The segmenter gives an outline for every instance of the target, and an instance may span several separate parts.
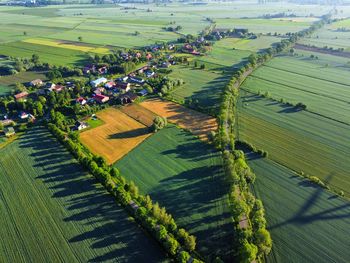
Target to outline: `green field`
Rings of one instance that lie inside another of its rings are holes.
[[[0,232],[1,237],[4,242],[0,242],[0,262],[117,262],[158,262],[163,260],[164,256],[156,243],[145,235],[127,215],[95,180],[91,175],[87,174],[57,142],[53,140],[47,131],[41,128],[33,128],[19,140],[0,150],[0,221],[1,225]]]
[[[3,55],[17,57],[25,57],[30,58],[34,54],[39,55],[40,61],[49,63],[53,65],[79,65],[82,63],[86,62],[88,58],[88,54],[80,51],[63,48],[51,47],[50,46],[34,44],[22,42],[10,42],[12,43],[0,44],[0,54]]]
[[[208,145],[203,143],[187,132],[170,125],[149,138],[115,164],[127,179],[132,180],[139,186],[142,193],[146,193],[165,207],[174,217],[179,226],[184,227],[192,234],[197,235],[197,246],[200,252],[207,256],[218,254],[223,258],[227,258],[232,249],[230,245],[232,240],[233,227],[230,222],[230,214],[228,210],[226,185],[223,180],[222,162],[219,153],[215,151]]]
[[[171,92],[170,95],[177,100],[185,100],[192,99],[193,101],[198,100],[199,104],[204,107],[212,108],[216,108],[220,101],[221,92],[223,88],[228,80],[228,76],[224,76],[217,73],[205,70],[196,69],[184,66],[172,66],[172,72],[169,76],[176,79],[180,79],[184,80],[185,84]]]
[[[325,27],[317,31],[311,36],[301,40],[299,43],[318,47],[322,48],[325,47],[336,49],[343,48],[348,52],[350,52],[350,29],[349,22],[345,20],[346,21],[339,22],[332,24],[328,25]],[[338,28],[345,27],[348,31],[343,32]]]
[[[225,28],[232,28],[232,24],[236,28],[248,28],[249,32],[266,34],[270,33],[273,34],[277,33],[278,34],[285,34],[289,32],[297,32],[307,28],[312,24],[313,20],[305,20],[295,21],[291,18],[290,20],[278,19],[247,19],[225,18],[223,19],[218,19],[217,21],[218,27]]]
[[[263,201],[266,213],[268,228],[270,230],[273,242],[273,248],[271,254],[267,257],[267,262],[271,263],[280,262],[313,262],[317,263],[322,262],[349,262],[350,254],[349,248],[350,244],[348,231],[350,222],[350,204],[346,201],[336,197],[320,188],[313,185],[306,181],[299,178],[288,169],[266,159],[255,159],[248,162],[250,166],[258,176],[254,185],[254,190],[257,196]]]
[[[262,93],[269,92],[271,97],[278,100],[282,98],[294,104],[301,102],[307,105],[307,109],[332,119],[341,121],[350,124],[350,110],[349,106],[350,100],[350,72],[348,68],[325,66],[321,62],[318,64],[310,58],[284,56],[275,58],[261,67],[254,71],[252,75],[244,82],[242,88],[255,93],[262,92]]]
[[[203,56],[197,57],[194,59],[197,60],[199,64],[205,64],[206,68],[219,73],[225,72],[226,73],[231,73],[235,66],[237,66],[253,52],[245,50],[234,49],[236,44],[232,38],[226,38],[216,42],[212,48],[213,49]]]
[[[350,163],[347,161],[350,157],[350,139],[349,126],[306,111],[299,111],[292,107],[288,106],[266,99],[242,91],[240,101],[238,107],[238,117],[237,126],[239,134],[238,138],[252,143],[258,147],[268,151],[270,158],[296,171],[303,171],[307,174],[318,177],[325,180],[332,174],[332,178],[328,183],[333,187],[344,191],[347,196],[350,196],[350,184],[348,172],[350,168]]]
[[[18,83],[26,84],[31,81],[37,79],[41,79],[45,81],[46,77],[43,72],[28,71],[26,72],[21,72],[17,74],[8,76],[0,76],[0,95],[7,95],[15,88],[15,84]]]

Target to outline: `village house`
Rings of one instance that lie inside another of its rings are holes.
[[[113,81],[110,81],[108,82],[104,85],[106,89],[111,89],[115,87],[116,85],[117,84]]]
[[[137,95],[131,92],[127,92],[127,93],[120,95],[119,98],[121,104],[128,104],[134,102],[138,97]]]
[[[76,103],[82,105],[82,106],[86,104],[87,102],[87,100],[82,97],[80,97],[76,99]]]
[[[40,79],[34,79],[36,80],[32,80],[29,84],[31,85],[29,86],[35,87],[42,86],[43,85],[43,81]]]
[[[59,84],[57,84],[50,88],[48,88],[49,93],[50,92],[54,91],[55,92],[61,92],[63,91],[65,87],[63,85]]]
[[[160,66],[162,68],[169,68],[171,65],[171,63],[169,62],[162,62]]]
[[[77,130],[79,130],[79,131],[84,129],[88,127],[88,124],[86,122],[76,121],[74,128]]]
[[[106,78],[102,77],[102,78],[97,79],[90,82],[90,84],[92,87],[96,87],[100,85],[105,84],[108,80]]]
[[[147,53],[146,58],[147,60],[151,60],[152,58],[152,54],[151,53]]]
[[[98,69],[99,74],[107,74],[108,72],[108,68],[105,66],[102,67]]]
[[[4,132],[6,137],[10,137],[14,135],[15,135],[15,131],[13,127],[6,127],[8,128],[4,128]]]
[[[124,82],[128,80],[129,76],[125,76],[123,77],[117,78],[116,81],[120,82]]]
[[[116,84],[116,88],[126,92],[130,90],[131,88],[131,84],[126,82],[117,82]]]
[[[109,102],[109,97],[101,94],[98,94],[93,97],[95,101],[102,104],[107,102],[108,100]]]
[[[51,89],[55,87],[56,85],[56,84],[51,82],[47,82],[45,85],[46,90],[47,89]]]
[[[139,85],[143,85],[145,82],[143,79],[135,77],[129,77],[129,81],[130,83],[134,83]]]
[[[8,118],[5,119],[1,121],[0,122],[1,122],[3,126],[5,126],[9,125],[14,124],[14,121],[11,119],[6,119]]]
[[[26,100],[27,96],[28,98],[29,93],[25,91],[22,92],[15,95],[14,96],[15,100],[18,101],[22,100]]]
[[[94,73],[96,72],[96,68],[95,65],[87,65],[89,66],[85,66],[83,70],[83,73],[86,74]]]
[[[102,94],[106,91],[104,87],[99,87],[94,90],[94,94],[99,95],[97,94]]]
[[[23,120],[25,119],[28,119],[29,118],[29,114],[23,111],[19,113],[21,114],[18,115],[18,117]]]
[[[137,93],[141,96],[146,96],[148,93],[149,92],[145,89],[142,90]]]
[[[150,70],[147,70],[145,73],[147,78],[153,77],[155,74],[156,73]]]

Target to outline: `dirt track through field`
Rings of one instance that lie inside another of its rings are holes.
[[[113,108],[109,108],[95,114],[106,123],[103,125],[90,130],[80,133],[80,139],[84,145],[85,145],[94,153],[103,156],[109,165],[117,161],[151,135],[147,127],[119,110]]]
[[[183,128],[190,130],[193,134],[197,136],[204,141],[208,141],[209,137],[211,131],[217,131],[218,125],[216,119],[212,117],[202,113],[192,110],[180,105],[173,102],[163,100],[156,98],[150,99],[143,102],[140,105],[160,116],[167,118],[169,122],[177,125]]]

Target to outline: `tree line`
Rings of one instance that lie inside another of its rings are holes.
[[[120,173],[118,169],[107,164],[103,157],[92,154],[89,150],[80,143],[75,133],[65,132],[67,129],[64,114],[51,110],[49,122],[47,126],[50,131],[67,149],[79,162],[85,168],[97,179],[116,200],[120,204],[135,218],[138,223],[152,235],[162,246],[166,252],[178,262],[186,262],[191,259],[194,263],[202,262],[195,250],[196,246],[196,237],[190,234],[184,229],[178,227],[172,215],[167,212],[165,208],[160,206],[157,202],[153,202],[150,196],[140,194],[137,186],[132,181],[128,182]]]
[[[272,246],[272,242],[270,234],[266,228],[266,223],[265,214],[262,202],[254,197],[250,191],[249,185],[254,183],[255,175],[250,169],[244,157],[244,152],[236,150],[235,139],[235,132],[234,128],[236,115],[236,107],[239,90],[240,85],[251,72],[265,62],[274,56],[290,47],[300,38],[312,33],[330,21],[330,15],[324,15],[321,20],[315,23],[309,28],[294,34],[290,34],[289,38],[283,40],[273,47],[271,47],[260,53],[250,55],[245,63],[234,73],[224,89],[222,96],[218,118],[219,122],[219,130],[214,139],[216,147],[222,150],[225,172],[227,179],[230,184],[230,190],[229,194],[235,234],[234,251],[235,258],[241,262],[251,262],[257,259],[261,259],[271,251]]]

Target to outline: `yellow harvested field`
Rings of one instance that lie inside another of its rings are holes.
[[[172,102],[154,98],[155,99],[150,99],[143,102],[140,105],[160,116],[167,118],[170,123],[174,123],[182,128],[190,130],[193,134],[197,136],[202,140],[207,141],[209,137],[210,131],[217,131],[218,127],[217,120],[214,118],[205,114],[192,110],[178,104]]]
[[[80,51],[85,52],[89,52],[101,54],[108,54],[110,50],[108,48],[100,47],[95,47],[82,44],[66,43],[58,41],[46,39],[36,38],[34,39],[26,39],[22,41],[24,42],[34,44],[50,46],[55,47],[63,48]]]
[[[120,111],[114,108],[109,108],[96,114],[105,124],[90,130],[85,131],[80,134],[80,141],[93,152],[93,153],[104,157],[109,165],[120,159],[144,140],[151,135],[147,127]]]

